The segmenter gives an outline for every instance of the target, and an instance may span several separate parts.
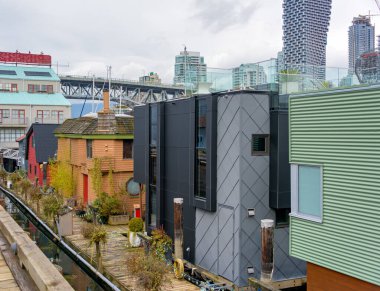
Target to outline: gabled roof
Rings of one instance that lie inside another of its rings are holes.
[[[50,94],[46,93],[34,93],[20,92],[16,93],[16,92],[12,93],[8,92],[0,92],[0,104],[5,105],[36,105],[59,106],[71,106],[71,103],[60,93],[54,93]],[[1,80],[1,74],[0,77]]]
[[[88,117],[84,117],[73,119],[68,119],[55,130],[54,134],[64,134],[87,135],[133,135],[134,131],[134,122],[133,118],[129,117],[116,116],[116,127],[112,133],[108,132],[98,132],[98,118]]]
[[[57,150],[57,139],[54,134],[54,130],[57,128],[58,124],[45,124],[33,123],[26,134],[26,159],[28,159],[29,151],[28,153],[29,147],[29,139],[32,133],[34,133],[34,139],[36,155],[36,159],[38,163],[48,162],[49,158],[53,158]]]
[[[7,65],[0,65],[0,79],[26,80],[31,80],[54,81],[60,81],[59,77],[55,73],[53,69],[49,67],[23,66]]]

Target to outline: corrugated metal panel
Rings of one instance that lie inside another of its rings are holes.
[[[290,99],[290,161],[294,163],[314,163],[323,165],[323,223],[321,224],[292,217],[290,245],[292,255],[305,260],[372,283],[380,285],[380,89],[374,90],[368,88],[351,92],[333,91],[322,94],[295,96]]]

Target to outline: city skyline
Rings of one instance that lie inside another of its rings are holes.
[[[127,4],[122,1],[116,1],[107,6],[92,0],[91,5],[84,3],[76,3],[69,1],[63,6],[57,9],[55,4],[45,0],[31,3],[24,0],[16,3],[0,1],[3,25],[11,22],[10,17],[18,16],[19,22],[12,21],[12,30],[3,30],[1,34],[3,41],[0,47],[2,51],[42,52],[53,55],[53,61],[65,65],[69,63],[70,67],[58,67],[59,73],[87,75],[91,74],[106,75],[105,65],[112,65],[112,76],[134,79],[151,71],[157,72],[164,82],[172,82],[174,75],[174,56],[186,45],[189,51],[199,51],[204,57],[208,67],[232,68],[244,63],[256,62],[275,57],[282,47],[282,1],[234,1],[224,0],[223,2],[190,0],[176,5],[176,9],[171,9],[173,2],[152,3],[148,1]],[[348,50],[347,45],[347,29],[353,17],[362,14],[379,14],[375,1],[352,1],[334,0],[332,6],[332,12],[327,44],[327,66],[347,67]],[[105,31],[97,35],[96,31]],[[377,22],[374,16],[373,23]]]

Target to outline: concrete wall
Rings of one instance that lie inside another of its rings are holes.
[[[196,251],[195,260],[196,264],[228,279],[240,286],[246,286],[248,276],[247,267],[252,266],[255,271],[252,277],[260,277],[261,263],[261,245],[260,220],[268,218],[275,219],[275,212],[269,206],[269,156],[251,156],[251,144],[252,134],[270,134],[269,96],[265,94],[252,94],[244,93],[218,97],[217,155],[217,213],[212,213],[198,209],[196,211]],[[275,229],[275,266],[273,278],[277,280],[299,277],[305,275],[305,262],[289,257],[288,252],[288,228]],[[248,217],[248,208],[254,208],[256,213],[255,217]]]
[[[17,244],[17,255],[20,260],[20,262],[25,268],[35,283],[39,290],[57,290],[55,291],[63,290],[65,291],[74,290],[49,260],[29,237],[13,219],[4,209],[4,208],[0,206],[0,230],[10,244],[15,243]]]

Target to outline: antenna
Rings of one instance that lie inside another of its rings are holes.
[[[59,64],[58,60],[54,65],[56,66],[56,73],[58,76],[59,67],[66,67],[66,68],[70,67],[69,63],[68,63],[65,65]]]

